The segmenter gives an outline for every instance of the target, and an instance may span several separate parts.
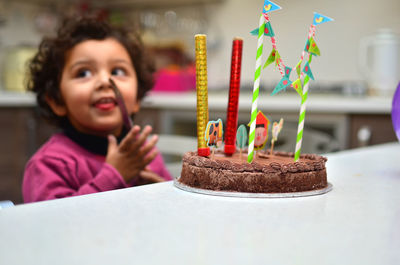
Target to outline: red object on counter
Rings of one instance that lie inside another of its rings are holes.
[[[242,54],[243,40],[240,38],[235,38],[233,41],[232,48],[231,69],[230,82],[229,99],[227,111],[227,117],[225,135],[225,146],[224,150],[226,155],[232,155],[236,150],[236,133],[238,117],[238,104],[240,89],[241,64],[242,60]]]
[[[201,156],[205,157],[210,155],[210,148],[208,147],[204,148],[198,148],[198,155]]]

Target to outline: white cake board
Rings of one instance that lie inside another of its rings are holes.
[[[174,182],[174,186],[182,190],[190,192],[208,195],[228,197],[249,198],[287,198],[302,197],[319,195],[324,194],[332,190],[332,184],[328,183],[327,187],[322,189],[301,192],[279,193],[254,193],[240,192],[220,191],[216,191],[197,188],[191,187],[184,184],[175,179]]]

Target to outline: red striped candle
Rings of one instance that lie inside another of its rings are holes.
[[[224,150],[226,155],[232,155],[236,150],[236,143],[235,145],[236,137],[236,132],[238,117],[238,104],[240,89],[241,64],[242,58],[242,54],[243,40],[240,38],[234,38],[232,46],[231,69],[230,81],[229,100],[227,110],[227,117],[225,135],[225,146]]]

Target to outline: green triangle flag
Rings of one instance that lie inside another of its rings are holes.
[[[302,61],[301,59],[295,67],[297,75],[300,77],[301,73],[301,65]]]
[[[279,53],[277,52],[279,51],[276,51],[275,58],[275,66],[277,66],[280,60],[280,58],[281,58]]]
[[[301,80],[299,77],[298,79],[293,82],[292,85],[293,87],[300,96],[304,95],[303,94]]]
[[[270,64],[275,61],[275,57],[277,53],[277,51],[273,48],[268,58],[263,67],[264,68],[265,68]]]
[[[271,37],[274,37],[275,35],[270,22],[268,22],[265,24],[264,35]]]
[[[308,52],[315,56],[320,56],[320,51],[314,39],[311,36],[310,40],[310,44],[308,50]]]
[[[264,30],[264,34],[265,36],[274,37],[275,35],[271,25],[270,22],[266,22],[265,25]],[[258,34],[259,28],[257,28],[255,29],[250,32],[252,34],[250,35],[258,36]]]

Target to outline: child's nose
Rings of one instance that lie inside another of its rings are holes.
[[[99,73],[97,80],[96,88],[98,89],[111,88],[112,88],[111,84],[109,80],[109,79],[111,76],[107,73]]]

